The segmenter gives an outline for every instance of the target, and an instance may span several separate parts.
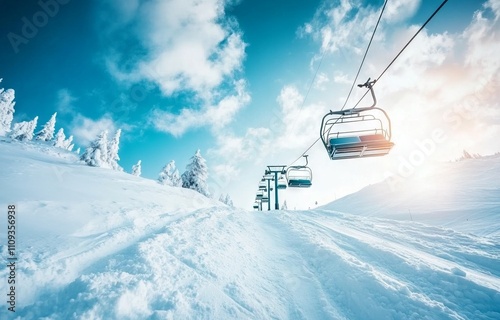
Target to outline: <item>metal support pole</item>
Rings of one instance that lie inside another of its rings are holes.
[[[278,172],[275,171],[274,173],[275,177],[274,180],[275,178],[275,210],[279,210],[278,193]]]
[[[268,211],[270,211],[270,179],[267,179],[268,184],[267,189],[268,205]]]

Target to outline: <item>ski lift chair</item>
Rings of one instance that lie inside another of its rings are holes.
[[[277,185],[277,189],[286,189],[287,187],[287,182],[284,176],[283,175],[279,175],[281,176],[278,179]]]
[[[331,160],[359,158],[363,157],[382,156],[388,154],[394,144],[391,140],[391,124],[390,119],[384,110],[375,106],[377,101],[372,87],[375,82],[368,79],[367,83],[357,86],[362,87],[368,87],[371,93],[374,102],[372,106],[358,109],[354,108],[345,110],[331,111],[323,117],[320,132],[320,136]]]
[[[307,155],[303,155],[306,159],[306,164],[302,166],[291,166],[287,168],[286,176],[288,183],[288,187],[292,187],[305,188],[311,187],[312,183],[312,170],[307,166],[308,162]]]
[[[267,185],[266,181],[260,181],[258,186],[259,188],[259,190],[263,190],[267,189]]]
[[[264,192],[263,195],[262,200],[261,198],[262,203],[265,203],[269,202],[269,192]]]
[[[264,191],[262,190],[258,190],[256,194],[256,200],[260,200],[262,199],[264,195]]]

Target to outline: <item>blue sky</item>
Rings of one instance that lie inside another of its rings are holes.
[[[101,1],[41,0],[41,1],[2,1],[0,75],[3,87],[16,89],[16,121],[31,119],[37,115],[43,124],[57,110],[57,126],[74,135],[77,146],[84,148],[102,129],[123,130],[120,148],[121,166],[127,171],[141,158],[144,178],[156,179],[162,167],[173,158],[182,174],[189,159],[199,147],[208,162],[211,188],[216,196],[228,192],[238,206],[251,207],[259,179],[267,164],[291,164],[318,136],[321,118],[328,110],[342,107],[350,88],[383,2],[355,0],[329,1],[275,1],[161,0]],[[463,149],[484,154],[497,152],[500,117],[498,101],[498,69],[500,1],[450,1],[376,85],[377,98],[392,118],[395,147],[387,157],[331,162],[319,142],[309,152],[314,175],[313,187],[307,190],[287,190],[279,195],[293,207],[310,207],[317,201],[322,204],[390,176],[402,178],[409,174],[425,174],[433,160],[450,160],[459,157]],[[390,0],[358,81],[377,76],[439,4],[435,0]],[[446,136],[419,159],[422,147],[437,129]],[[355,89],[348,105],[358,101],[363,92]]]

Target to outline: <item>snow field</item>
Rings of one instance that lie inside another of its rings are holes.
[[[472,209],[477,223],[469,224],[448,218],[453,211],[452,202],[445,203],[446,215],[431,216],[432,206],[441,204],[431,201],[418,218],[427,217],[428,224],[404,219],[384,219],[329,210],[253,212],[230,208],[191,190],[170,187],[125,173],[82,165],[72,153],[42,145],[0,141],[0,175],[3,179],[0,195],[0,206],[15,203],[18,210],[17,312],[14,316],[22,319],[350,319],[500,319],[500,251],[497,213],[486,208],[491,198],[484,190],[496,190],[498,183],[491,171],[489,176],[472,175],[479,181],[470,181],[468,198],[458,204],[463,215],[471,218]],[[360,210],[378,195],[376,186],[351,196]],[[6,292],[7,269],[3,263],[0,267],[0,292]],[[0,307],[0,319],[13,319],[3,301]],[[455,166],[465,173],[477,165],[473,162]],[[3,221],[0,225],[0,238],[5,239],[6,229]],[[7,249],[2,241],[0,251],[3,257],[7,257]],[[490,160],[488,168],[495,167],[497,160]],[[454,169],[448,168],[446,174],[451,175]]]

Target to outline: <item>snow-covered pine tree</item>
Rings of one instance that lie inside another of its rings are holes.
[[[281,208],[283,210],[287,210],[287,204],[286,200],[285,200],[282,205]]]
[[[67,149],[68,151],[72,151],[74,147],[74,144],[70,144],[68,148]]]
[[[230,194],[226,194],[224,201],[225,204],[231,207],[234,207],[234,205],[232,200],[230,196],[228,195]]]
[[[139,160],[137,164],[132,166],[132,172],[131,174],[135,176],[140,176],[141,174],[141,160]]]
[[[56,118],[57,112],[55,112],[41,130],[35,134],[35,139],[37,140],[44,141],[48,141],[53,139],[54,137]]]
[[[223,194],[221,194],[218,201],[224,203],[225,205],[225,198]]]
[[[208,177],[208,171],[205,159],[201,155],[199,148],[191,159],[191,162],[187,165],[186,170],[182,175],[182,187],[192,189],[208,197],[210,196],[206,181],[207,181]]]
[[[179,172],[176,168],[174,159],[172,160],[163,168],[159,175],[159,176],[158,180],[160,184],[167,185],[175,187],[180,187],[182,184]]]
[[[15,102],[14,103],[15,95],[15,90],[11,89],[4,90],[4,88],[0,88],[0,136],[6,136],[10,131],[13,118]]]
[[[14,124],[14,125],[10,134],[11,138],[16,139],[22,141],[30,141],[33,139],[34,131],[37,125],[38,117],[37,115],[33,120],[29,121],[30,122],[25,121],[18,123]]]
[[[118,165],[118,161],[120,160],[118,153],[119,147],[119,142],[121,134],[121,129],[118,129],[115,134],[115,135],[113,139],[108,145],[108,161],[112,169],[115,170],[122,171],[123,169]]]
[[[75,152],[76,154],[80,154],[81,150],[81,149],[79,146],[78,148]]]
[[[81,156],[80,159],[90,166],[101,167],[109,168],[110,166],[108,162],[108,149],[107,130],[105,130],[99,134],[99,135],[91,144],[85,151]]]
[[[71,134],[70,137],[67,139],[63,141],[63,148],[69,150],[70,150],[70,146],[72,149],[71,145],[72,146],[73,137]]]
[[[65,139],[64,129],[62,128],[60,128],[55,136],[54,143],[52,144],[56,147],[63,148],[65,148]]]
[[[179,172],[178,169],[175,169],[172,173],[171,182],[172,180],[172,186],[177,187],[181,187],[182,185],[182,180]]]

